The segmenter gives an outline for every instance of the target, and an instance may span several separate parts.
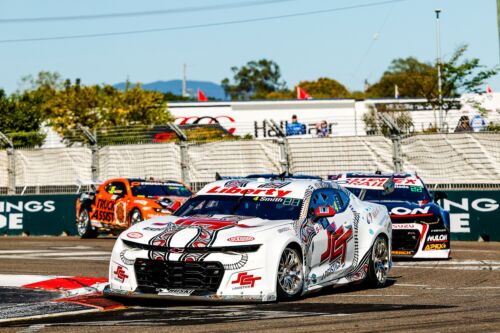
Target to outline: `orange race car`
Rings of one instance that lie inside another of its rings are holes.
[[[181,183],[176,181],[162,181],[126,178],[116,178],[104,182],[94,191],[82,193],[76,203],[76,222],[78,233],[82,238],[94,238],[101,232],[117,233],[140,221],[157,216],[170,214],[192,195],[191,190]]]

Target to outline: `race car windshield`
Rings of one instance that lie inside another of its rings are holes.
[[[183,186],[177,186],[161,184],[157,184],[151,185],[152,184],[144,185],[140,185],[132,186],[132,192],[133,196],[156,197],[165,196],[191,197],[191,192]]]
[[[423,187],[417,186],[406,186],[404,187],[395,187],[394,191],[390,193],[386,193],[381,189],[367,189],[363,200],[370,201],[405,201],[417,203],[420,201],[430,201],[431,199],[427,191]],[[347,187],[347,189],[353,193],[354,195],[359,196],[362,189],[356,188]]]
[[[255,217],[271,220],[278,220],[289,219],[293,220],[298,219],[302,204],[302,200],[293,198],[282,198],[255,196],[235,196],[223,195],[219,196],[211,195],[201,195],[190,199],[179,208],[174,214],[181,217],[196,215],[235,215]]]

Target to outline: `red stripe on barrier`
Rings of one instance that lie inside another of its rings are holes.
[[[102,311],[106,311],[125,308],[123,304],[103,297],[101,293],[92,294],[59,299],[52,301],[53,302],[59,302],[57,303],[63,302],[72,303],[92,307],[98,309]]]
[[[109,282],[107,278],[78,277],[67,277],[65,278],[56,278],[25,285],[21,286],[24,288],[36,289],[51,290],[70,290],[75,289],[92,286],[97,283],[104,283]]]

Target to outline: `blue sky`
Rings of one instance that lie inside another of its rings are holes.
[[[291,14],[379,2],[384,0],[291,0],[250,7],[151,16],[46,22],[0,23],[0,87],[10,92],[18,88],[19,79],[24,75],[35,74],[42,70],[56,71],[66,78],[81,78],[84,84],[115,83],[129,79],[134,82],[147,82],[182,78],[182,63],[187,63],[188,78],[218,82],[231,75],[230,67],[243,65],[250,60],[265,58],[272,59],[280,65],[283,77],[290,88],[302,80],[313,80],[323,76],[336,79],[352,90],[362,90],[365,78],[372,83],[376,81],[394,58],[412,56],[424,61],[434,61],[436,53],[434,8],[442,9],[441,31],[443,56],[449,56],[458,45],[465,43],[469,45],[468,57],[478,57],[487,67],[499,64],[499,52],[496,6],[496,0],[409,0],[384,5],[258,22],[120,36],[16,43],[1,43],[6,40],[175,27]],[[144,11],[252,2],[247,0],[132,1],[128,0],[0,0],[0,19],[86,15]],[[500,79],[497,75],[489,83],[495,91],[500,91]]]

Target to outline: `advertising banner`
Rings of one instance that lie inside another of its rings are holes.
[[[26,196],[0,196],[0,235],[19,235],[23,234],[30,235],[60,235],[64,233],[71,235],[77,235],[75,223],[76,210],[75,203],[78,195],[30,195]],[[492,241],[500,241],[500,191],[447,191],[448,199],[444,199],[441,204],[443,208],[450,212],[451,235],[453,240],[477,240],[481,238]]]
[[[19,235],[23,234],[30,235],[60,235],[64,233],[71,235],[77,234],[75,223],[76,210],[75,203],[78,195],[28,195],[24,196],[0,196],[0,235]]]
[[[500,199],[500,191],[446,191],[448,198],[443,200],[442,207],[446,210],[450,212],[450,223],[452,240],[477,240],[481,237],[485,240],[496,241],[500,241],[500,211],[499,207]]]

